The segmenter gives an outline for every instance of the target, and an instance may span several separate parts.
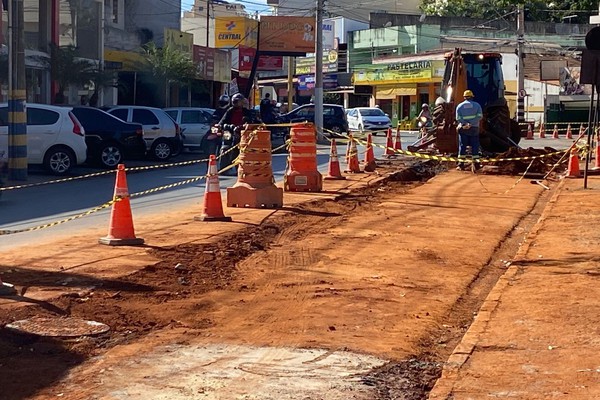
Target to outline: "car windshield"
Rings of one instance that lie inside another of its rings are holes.
[[[385,115],[381,109],[373,108],[368,108],[366,109],[361,109],[360,111],[361,115],[366,116],[385,116]]]

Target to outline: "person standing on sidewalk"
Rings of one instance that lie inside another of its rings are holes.
[[[473,101],[474,95],[471,90],[465,90],[463,97],[466,99],[456,107],[456,119],[459,123],[457,128],[459,136],[459,148],[458,157],[460,158],[465,156],[467,151],[467,147],[471,147],[471,154],[474,159],[479,157],[479,150],[480,146],[479,137],[479,124],[483,116],[482,109],[479,103]],[[462,163],[459,163],[458,169],[462,169],[463,167]]]

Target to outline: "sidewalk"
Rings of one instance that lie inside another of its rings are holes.
[[[583,179],[563,181],[534,228],[528,236],[512,264],[486,299],[472,325],[449,359],[442,376],[430,394],[430,399],[458,400],[495,398],[534,399],[600,399],[600,351],[598,300],[600,293],[599,279],[600,205],[598,201],[600,178],[592,176],[588,183],[589,190],[583,190]]]

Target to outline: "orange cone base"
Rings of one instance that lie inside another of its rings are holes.
[[[13,285],[5,282],[0,282],[0,296],[8,296],[15,295],[17,292]]]
[[[283,207],[283,188],[279,188],[273,185],[271,186],[260,188],[255,188],[243,183],[238,183],[233,187],[227,188],[227,207],[250,208],[279,208]]]
[[[99,243],[101,244],[113,246],[131,246],[140,245],[144,243],[144,239],[140,238],[131,238],[121,239],[108,236],[99,239]]]
[[[201,214],[203,215],[195,216],[194,219],[196,221],[208,221],[206,222],[214,221],[231,222],[232,218],[229,216],[210,216],[206,214]]]
[[[376,162],[373,160],[365,164],[364,169],[363,167],[364,172],[373,172],[377,169]]]
[[[346,177],[341,175],[339,176],[328,175],[323,178],[325,180],[344,180],[348,179]]]
[[[322,191],[322,184],[323,178],[320,172],[316,171],[289,171],[284,177],[284,191],[301,192],[317,192]]]

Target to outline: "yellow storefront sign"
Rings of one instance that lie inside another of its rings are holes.
[[[236,48],[242,45],[249,47],[256,47],[257,39],[257,31],[258,21],[249,18],[233,16],[235,17],[215,17],[215,48]]]
[[[353,75],[354,85],[380,85],[401,83],[441,82],[442,77],[437,71],[443,71],[443,61],[418,61],[420,62],[398,63],[381,65],[374,65],[361,69],[357,69]]]
[[[136,71],[140,69],[140,65],[142,64],[144,59],[141,53],[116,50],[108,49],[104,49],[105,68],[109,69],[127,71]]]

